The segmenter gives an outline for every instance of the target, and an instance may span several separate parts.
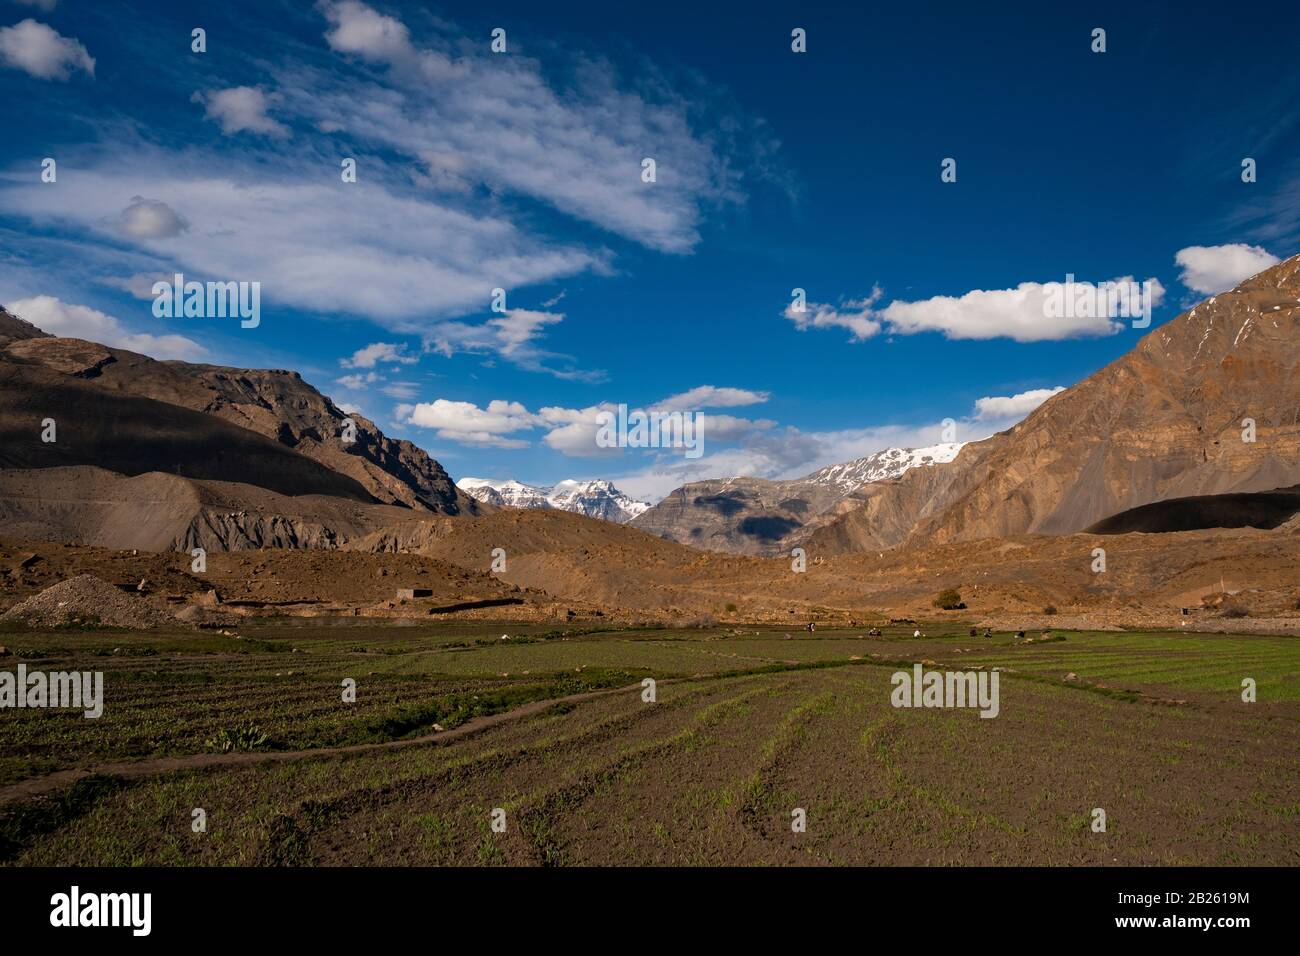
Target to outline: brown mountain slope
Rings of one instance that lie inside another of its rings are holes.
[[[357,439],[348,445],[340,440],[347,414],[293,371],[230,368],[173,361],[160,362],[138,354],[78,340],[51,337],[0,308],[0,368],[11,369],[10,386],[37,389],[24,400],[30,407],[44,406],[47,415],[59,421],[60,401],[74,394],[58,390],[57,380],[37,375],[37,369],[76,382],[76,396],[101,395],[106,402],[117,402],[114,418],[130,413],[147,416],[130,421],[134,438],[147,433],[150,418],[174,420],[185,416],[156,407],[130,404],[130,400],[145,400],[185,410],[251,433],[340,477],[339,487],[359,488],[364,496],[424,512],[476,515],[487,509],[457,489],[441,466],[413,443],[386,437],[369,419],[353,414]],[[133,475],[152,470],[173,470],[165,460],[142,460],[132,467],[116,468],[105,460],[88,460],[76,463],[96,464]],[[259,476],[183,470],[184,475],[262,484]],[[283,484],[263,485],[285,494],[336,493],[307,482],[299,492]],[[64,415],[68,425],[75,425],[75,416]],[[37,465],[27,461],[10,467]]]
[[[285,494],[322,494],[364,501],[374,500],[362,484],[271,439],[218,418],[162,401],[99,389],[86,379],[44,366],[0,361],[0,469],[23,469],[89,465],[130,476],[158,470],[196,478],[245,482]],[[81,353],[89,343],[58,339],[30,339],[57,347],[68,342]],[[54,420],[54,441],[43,441],[44,421]]]
[[[1024,536],[810,559],[804,573],[794,573],[790,558],[763,558],[699,551],[622,526],[553,510],[513,510],[471,520],[411,519],[346,545],[346,549],[386,552],[412,551],[480,573],[490,567],[492,548],[506,552],[505,582],[543,590],[557,597],[676,619],[711,615],[723,620],[780,622],[796,630],[807,621],[869,621],[883,616],[948,617],[958,620],[992,618],[1018,626],[1187,626],[1178,610],[1227,591],[1254,616],[1287,618],[1287,627],[1300,626],[1294,607],[1297,570],[1300,566],[1300,530],[1286,526],[1270,531],[1246,528],[1162,534]],[[968,610],[942,615],[931,604],[938,590],[958,587]],[[1092,573],[1093,548],[1107,549],[1108,572]],[[1203,626],[1213,626],[1214,606],[1197,612]],[[1060,619],[1042,613],[1049,604],[1059,608]]]
[[[1299,255],[1269,268],[1229,292],[1213,297],[1142,338],[1131,352],[1051,399],[1011,430],[965,447],[952,464],[907,472],[895,481],[865,487],[855,494],[858,505],[807,538],[810,553],[827,554],[908,544],[937,543],[1032,533],[1063,534],[1082,530],[1111,515],[1149,503],[1177,497],[1267,490],[1300,483],[1300,259]],[[1255,442],[1243,441],[1243,419],[1255,420]]]
[[[392,523],[407,519],[411,510],[338,495],[314,494],[284,495],[246,483],[192,479],[155,471],[129,477],[94,466],[82,466],[0,470],[0,525],[6,536],[113,548],[164,551],[201,547],[210,552],[264,547],[334,549]]]
[[[712,604],[710,578],[721,573],[737,580],[765,566],[760,559],[701,552],[630,527],[554,509],[504,509],[498,513],[466,521],[437,518],[410,519],[352,543],[349,548],[379,552],[408,551],[437,558],[476,571],[490,570],[495,547],[505,551],[506,571],[499,577],[519,586],[541,589],[555,596],[642,611],[686,610]]]

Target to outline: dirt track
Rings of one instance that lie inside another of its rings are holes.
[[[365,753],[431,744],[439,745],[462,739],[502,724],[540,713],[557,704],[576,703],[621,693],[640,690],[640,683],[623,687],[594,691],[531,702],[504,712],[474,718],[452,729],[400,740],[303,750],[198,754],[106,763],[87,768],[60,771],[28,779],[0,789],[0,807],[17,802],[46,796],[64,789],[86,777],[94,775],[109,775],[130,780],[165,773],[221,767],[228,768],[258,764]]]

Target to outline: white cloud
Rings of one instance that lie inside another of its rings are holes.
[[[785,317],[791,320],[800,331],[816,328],[841,327],[850,330],[852,341],[863,341],[880,333],[881,325],[874,312],[874,306],[883,293],[880,287],[876,285],[869,296],[861,299],[852,299],[844,301],[837,307],[809,302],[803,303],[803,310],[798,310],[793,302],[784,310]]]
[[[497,318],[481,314],[496,287],[518,292],[589,272],[610,273],[615,253],[588,229],[575,233],[567,216],[649,248],[684,254],[695,246],[706,212],[745,201],[741,186],[769,176],[776,142],[691,71],[668,75],[641,61],[622,73],[599,52],[534,59],[512,44],[510,56],[492,55],[478,36],[460,36],[453,26],[424,13],[408,27],[357,2],[322,1],[320,29],[335,53],[321,57],[285,43],[268,82],[195,94],[226,134],[253,133],[223,151],[160,148],[115,126],[58,189],[32,190],[27,169],[0,174],[0,206],[62,232],[65,249],[108,260],[96,273],[117,276],[177,271],[205,279],[259,281],[267,303],[279,308],[366,316],[392,332],[420,335],[428,348],[496,352],[518,366],[575,380],[599,381],[605,373],[540,350],[555,303]],[[123,227],[120,215],[133,196],[145,196],[184,214],[187,230]],[[322,131],[343,130],[363,162],[358,183],[339,182],[337,139]],[[658,164],[658,183],[641,182],[641,158],[651,150]],[[544,40],[534,35],[529,52],[545,53]],[[304,167],[325,170],[320,177],[299,175]],[[539,204],[564,215],[536,215]]]
[[[543,430],[542,441],[547,447],[573,457],[607,457],[623,455],[625,449],[600,447],[596,440],[600,428],[599,413],[615,411],[618,404],[609,401],[582,408],[546,406],[533,413],[520,403],[494,399],[483,409],[473,403],[439,399],[431,403],[400,406],[396,416],[404,423],[437,430],[439,437],[474,445],[494,445],[500,447],[525,447],[530,443],[522,438],[510,438],[508,444],[501,444],[507,437],[526,431]],[[704,441],[731,442],[752,440],[777,426],[772,420],[753,420],[727,415],[698,413]],[[739,389],[701,386],[637,410],[669,412],[691,410],[680,400],[685,396],[696,396],[706,405],[747,404],[768,399],[766,394]],[[788,434],[773,446],[778,447],[790,438]]]
[[[803,313],[788,305],[783,314],[801,330],[839,326],[850,330],[852,341],[860,341],[884,331],[904,335],[938,331],[951,339],[989,339],[1006,337],[1018,342],[1052,341],[1114,334],[1125,327],[1123,322],[1108,316],[1103,302],[1096,308],[1062,307],[1055,312],[1052,305],[1053,285],[1058,291],[1064,283],[1046,284],[1025,281],[1012,290],[972,290],[959,297],[939,296],[913,302],[895,300],[880,310],[875,305],[882,293],[878,285],[866,299],[849,300],[836,307],[807,303]],[[1110,281],[1121,304],[1140,315],[1140,301],[1131,297],[1130,290],[1136,288],[1132,275]],[[1166,290],[1157,279],[1149,279],[1151,307],[1159,306]],[[1086,282],[1078,281],[1076,287],[1088,286]]]
[[[610,401],[583,408],[543,407],[533,412],[520,402],[493,400],[484,409],[472,403],[439,399],[431,403],[398,406],[398,421],[436,430],[439,437],[469,445],[508,448],[526,448],[532,443],[521,434],[543,430],[542,442],[551,449],[573,458],[634,456],[645,465],[638,470],[611,477],[624,492],[656,502],[673,489],[691,481],[742,475],[776,479],[801,477],[830,464],[853,460],[891,447],[914,448],[938,444],[946,440],[944,421],[920,425],[888,425],[810,433],[766,419],[755,420],[702,412],[704,457],[688,459],[675,449],[630,450],[597,446],[598,414],[618,408]],[[970,414],[957,422],[956,441],[976,441],[1012,426],[1064,387],[1059,386],[977,399]],[[766,400],[766,394],[738,389],[701,386],[646,407],[666,411],[681,396],[703,396],[701,404]]]
[[[417,397],[420,390],[418,385],[410,382],[394,381],[384,386],[381,390],[383,393],[391,398],[409,401]]]
[[[152,273],[135,273],[129,276],[121,277],[105,277],[97,280],[104,284],[127,292],[137,299],[152,300],[157,298],[152,290],[155,283],[162,281],[172,283],[175,277],[174,273],[154,272]]]
[[[351,357],[340,360],[340,364],[346,368],[357,368],[370,369],[381,363],[402,364],[416,364],[419,357],[407,355],[405,344],[377,342],[368,345],[354,352]]]
[[[738,407],[767,402],[770,393],[730,387],[718,387],[710,385],[702,385],[679,394],[668,397],[659,402],[657,407],[668,409],[684,409]]]
[[[326,34],[327,43],[336,51],[357,54],[368,60],[397,60],[415,56],[415,52],[404,24],[394,18],[382,15],[356,0],[342,0],[342,2],[324,5],[324,12],[333,26]]]
[[[1085,313],[1105,310],[1075,309],[1076,315],[1052,316],[1049,301],[1051,290],[1048,285],[1035,282],[1022,282],[1015,289],[992,290],[974,290],[959,297],[941,296],[914,302],[894,301],[879,313],[894,334],[940,332],[950,339],[989,339],[1005,337],[1021,343],[1112,335],[1125,327],[1123,322],[1104,314],[1089,315]],[[1157,280],[1151,279],[1153,307],[1162,301],[1164,288]],[[1123,289],[1134,280],[1130,275],[1112,281]]]
[[[1180,280],[1189,290],[1206,295],[1214,295],[1231,289],[1244,280],[1279,262],[1279,258],[1260,247],[1237,243],[1210,247],[1202,246],[1185,247],[1175,254],[1175,263],[1182,268]]]
[[[64,37],[48,26],[29,18],[13,26],[0,28],[0,63],[13,68],[22,70],[40,79],[68,80],[75,70],[82,70],[93,77],[96,62],[80,42],[72,38]]]
[[[406,423],[435,430],[439,437],[467,444],[509,448],[527,447],[527,440],[504,437],[513,433],[535,427],[539,420],[520,403],[493,399],[485,409],[469,402],[453,401],[439,398],[430,403],[420,403],[412,407],[401,407],[402,417]]]
[[[16,173],[0,179],[0,205],[31,220],[82,228],[93,236],[121,241],[119,213],[132,196],[153,195],[183,206],[191,228],[166,240],[138,238],[132,241],[157,257],[160,270],[176,266],[185,272],[225,280],[261,281],[264,301],[321,312],[367,315],[392,330],[454,341],[456,329],[440,323],[439,317],[486,307],[494,287],[515,289],[569,275],[597,266],[601,260],[580,248],[542,241],[522,233],[509,220],[492,215],[477,215],[365,181],[345,186],[299,178],[268,180],[266,169],[235,158],[215,161],[211,169],[140,147],[130,163],[106,159],[104,165],[81,170],[57,189],[31,190]],[[519,335],[508,322],[474,334],[497,350]],[[87,249],[103,251],[101,242],[86,242]]]
[[[365,390],[370,384],[380,380],[380,376],[376,373],[373,372],[365,374],[353,374],[340,377],[336,381],[346,388],[355,391]]]
[[[540,410],[539,419],[549,428],[543,440],[548,447],[572,457],[616,457],[623,451],[617,448],[601,448],[596,440],[600,427],[598,416],[602,411],[614,411],[616,407],[608,402],[581,409],[567,409],[556,407],[547,407]]]
[[[543,327],[558,323],[564,319],[563,314],[521,309],[510,309],[505,313],[488,321],[488,325],[494,328],[500,343],[500,351],[502,355],[508,356],[524,347],[535,338]]]
[[[241,86],[213,91],[203,94],[197,93],[191,98],[195,101],[204,103],[206,116],[220,123],[224,134],[231,135],[244,131],[259,133],[275,138],[286,138],[289,134],[288,129],[268,115],[268,108],[279,99],[275,94],[269,95],[254,87]]]
[[[187,224],[173,209],[164,202],[139,196],[133,196],[129,205],[120,213],[120,228],[123,234],[134,239],[153,239],[172,237],[186,230]]]
[[[12,313],[59,337],[83,339],[144,354],[160,360],[175,359],[194,361],[203,357],[207,351],[195,341],[179,335],[154,335],[128,332],[115,317],[86,306],[66,303],[53,296],[42,295],[10,302],[7,307]]]
[[[48,13],[53,11],[56,8],[58,0],[13,0],[20,5],[34,7]]]
[[[525,370],[543,372],[563,379],[589,381],[602,381],[606,375],[601,369],[574,369],[572,357],[543,350],[537,343],[545,328],[563,321],[565,314],[523,309],[509,309],[504,313],[479,324],[460,321],[444,321],[436,323],[424,333],[423,338],[427,349],[448,357],[459,351],[478,352],[494,352]],[[554,367],[555,360],[565,367]]]
[[[514,50],[507,56],[490,54],[485,43],[458,42],[436,35],[417,43],[404,23],[353,0],[320,4],[329,23],[325,38],[335,52],[380,68],[373,89],[359,90],[355,82],[308,90],[282,83],[295,109],[313,121],[341,122],[349,132],[423,161],[431,185],[459,192],[483,184],[495,191],[523,194],[652,249],[688,253],[698,242],[702,207],[741,202],[740,171],[717,147],[724,134],[737,140],[748,127],[730,117],[705,137],[694,132],[687,114],[708,92],[673,90],[645,64],[635,90],[620,82],[606,61],[585,59],[580,52],[565,50],[566,76],[554,78],[543,71],[541,63]],[[643,183],[641,162],[647,155],[657,162],[657,182]]]
[[[992,420],[1011,419],[1018,420],[1022,419],[1053,395],[1065,390],[1064,386],[1030,390],[1011,396],[985,397],[976,400],[974,415],[975,420],[983,422]]]

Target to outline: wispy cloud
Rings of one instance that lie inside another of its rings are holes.
[[[418,356],[407,355],[405,345],[398,343],[376,342],[363,347],[354,352],[352,356],[340,360],[340,365],[346,368],[371,369],[380,364],[414,364],[418,362]]]
[[[811,302],[792,303],[787,306],[783,314],[801,331],[838,327],[849,330],[852,341],[863,341],[880,333],[881,324],[874,310],[875,303],[880,299],[883,293],[879,286],[875,286],[869,296],[858,299],[845,299],[837,306],[833,306]]]
[[[313,122],[335,123],[353,135],[422,161],[432,184],[459,191],[478,185],[539,200],[566,214],[644,246],[666,252],[689,252],[697,243],[704,208],[740,202],[739,172],[710,135],[692,128],[687,95],[647,83],[638,87],[624,83],[608,63],[566,50],[566,57],[575,65],[562,85],[546,77],[539,62],[517,51],[499,56],[443,33],[415,41],[405,23],[354,0],[320,5],[330,25],[324,39],[339,54],[369,68],[369,84],[358,88],[356,79],[330,85],[284,83],[292,108]],[[642,160],[655,159],[656,182],[642,181]],[[751,159],[774,147],[764,137]]]
[[[56,224],[90,237],[87,246],[122,240],[152,256],[159,272],[179,267],[189,274],[261,282],[265,302],[326,313],[341,311],[369,317],[397,331],[422,333],[440,316],[486,307],[493,288],[525,286],[589,269],[598,260],[580,248],[529,237],[504,218],[477,215],[374,183],[343,184],[297,177],[280,179],[247,155],[221,160],[163,154],[137,143],[130,163],[107,161],[47,188],[32,191],[16,173],[0,181],[0,197],[10,211],[50,226]],[[142,195],[164,204],[190,225],[178,235],[123,234],[121,212]]]

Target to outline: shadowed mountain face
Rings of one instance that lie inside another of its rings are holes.
[[[68,508],[78,483],[68,480],[68,469],[93,468],[128,477],[160,472],[194,480],[238,483],[285,497],[320,496],[369,505],[392,505],[415,513],[461,515],[491,510],[458,491],[442,467],[414,444],[388,438],[363,416],[346,414],[294,372],[229,368],[158,360],[81,340],[52,337],[0,308],[0,469],[24,471],[58,468]],[[355,424],[355,441],[344,441],[349,419]],[[42,440],[47,420],[53,423],[52,441]],[[38,516],[29,509],[24,520],[39,526]]]
[[[1081,531],[1110,516],[1165,499],[1264,491],[1300,483],[1300,259],[1299,255],[1270,268],[1229,292],[1213,297],[1142,338],[1131,352],[1051,399],[1011,430],[966,446],[950,465],[909,471],[896,480],[860,488],[838,518],[807,537],[810,553],[837,553],[906,544],[920,545],[1031,533],[1062,534]]]
[[[373,423],[359,415],[346,414],[293,371],[240,369],[175,361],[159,362],[142,355],[78,340],[49,337],[4,311],[0,316],[0,364],[22,366],[28,373],[37,368],[84,380],[107,399],[135,396],[204,414],[265,437],[356,482],[377,501],[408,506],[416,510],[451,514],[478,513],[478,504],[459,491],[441,466],[413,443],[386,438]],[[355,442],[346,444],[340,440],[348,418],[356,424]],[[232,480],[245,480],[236,476],[220,476]],[[85,463],[109,466],[91,459]],[[137,467],[131,474],[150,469]]]
[[[1091,534],[1166,533],[1216,528],[1232,528],[1249,527],[1264,529],[1278,528],[1300,512],[1300,486],[1266,492],[1200,496],[1172,499],[1138,507],[1106,518],[1086,530]]]

